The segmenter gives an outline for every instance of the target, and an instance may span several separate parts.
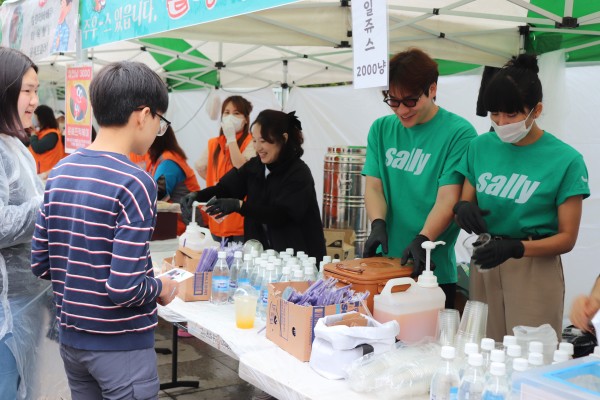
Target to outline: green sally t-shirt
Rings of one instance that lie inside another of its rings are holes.
[[[588,173],[583,158],[580,153],[551,134],[546,132],[536,142],[526,146],[519,146],[502,142],[494,132],[487,132],[472,141],[465,156],[461,161],[458,169],[476,189],[479,208],[490,210],[490,214],[485,217],[490,233],[518,238],[554,235],[558,229],[558,208],[568,197],[582,195],[584,199],[589,196]]]
[[[455,170],[471,139],[476,138],[476,132],[470,123],[461,117],[440,108],[435,116],[428,122],[411,128],[404,128],[396,115],[382,117],[374,122],[369,133],[366,160],[361,174],[381,179],[387,206],[386,220],[388,233],[389,256],[400,257],[403,251],[421,230],[436,200],[438,188],[445,185],[462,185],[464,177]],[[435,249],[432,254],[432,259],[436,267],[435,273],[439,283],[455,283],[457,278],[454,248],[459,228],[452,223],[436,240],[444,240],[446,244]]]

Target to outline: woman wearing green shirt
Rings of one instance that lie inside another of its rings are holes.
[[[458,168],[465,178],[461,200],[454,207],[456,221],[460,227],[470,233],[480,234],[486,232],[492,234],[492,241],[474,251],[472,262],[480,265],[480,270],[471,268],[470,299],[486,302],[489,307],[487,336],[499,341],[517,325],[536,326],[549,323],[561,337],[565,287],[560,255],[568,252],[574,247],[578,233],[582,210],[582,200],[589,196],[587,169],[580,153],[551,134],[541,129],[536,122],[542,111],[542,87],[537,74],[539,69],[534,55],[521,55],[511,61],[493,77],[484,93],[484,102],[494,131],[483,134],[472,141]]]

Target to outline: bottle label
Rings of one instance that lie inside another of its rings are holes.
[[[237,289],[238,285],[235,280],[230,280],[229,284],[229,288],[234,290]]]
[[[238,279],[238,286],[247,285],[251,284],[250,283],[250,279],[246,278],[241,278],[243,279]]]
[[[229,280],[227,277],[217,276],[218,277],[213,276],[212,281],[212,290],[216,292],[227,292],[229,284]]]

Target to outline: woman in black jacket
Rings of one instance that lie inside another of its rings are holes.
[[[309,168],[301,159],[303,138],[300,121],[293,112],[288,114],[274,110],[264,110],[258,116],[251,127],[253,142],[258,155],[238,169],[234,168],[219,180],[217,185],[189,194],[181,200],[182,213],[190,215],[193,201],[206,202],[214,196],[218,197],[209,204],[206,212],[218,218],[236,211],[244,217],[244,240],[254,239],[259,240],[264,247],[282,251],[289,247],[303,251],[319,260],[326,254],[324,234],[312,175]]]

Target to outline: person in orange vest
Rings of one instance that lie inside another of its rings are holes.
[[[174,131],[169,125],[163,136],[157,136],[147,153],[146,160],[147,171],[154,179],[157,183],[158,187],[158,192],[157,199],[174,203],[179,203],[179,200],[189,193],[198,191],[200,188],[197,179],[193,170],[187,163],[187,157],[185,153],[178,143]],[[178,220],[177,235],[181,235],[185,230],[185,225],[180,214]]]
[[[223,102],[221,112],[222,116],[221,129],[218,136],[209,140],[207,148],[195,164],[196,171],[206,182],[207,187],[216,185],[223,176],[233,168],[239,168],[256,155],[255,148],[251,145],[252,137],[249,131],[250,114],[253,108],[251,103],[241,96],[230,96]],[[209,228],[215,241],[220,241],[225,238],[231,241],[244,241],[244,218],[235,212],[219,223],[209,218]]]
[[[30,144],[29,148],[35,160],[37,173],[41,174],[49,172],[59,160],[65,156],[64,147],[62,143],[62,138],[58,127],[58,123],[55,118],[53,110],[49,107],[45,105],[40,105],[35,109],[34,114],[38,123],[34,123],[38,130],[33,132],[30,138]]]

